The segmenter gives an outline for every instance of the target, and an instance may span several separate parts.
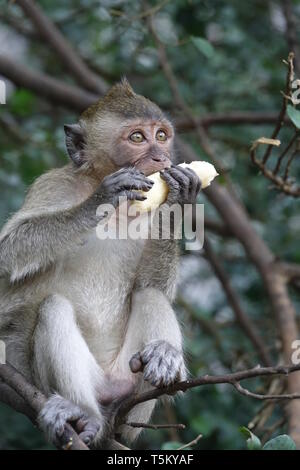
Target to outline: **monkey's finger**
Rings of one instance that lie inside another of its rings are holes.
[[[126,196],[128,200],[134,200],[143,201],[147,199],[147,197],[141,193],[140,193],[137,191],[126,190],[122,192],[121,191],[120,196]]]
[[[191,186],[196,188],[199,187],[199,191],[201,187],[201,181],[200,179],[193,169],[187,167],[181,169],[184,170],[185,174],[190,177],[190,182]],[[181,168],[180,166],[179,168]]]
[[[181,186],[185,188],[189,188],[190,184],[190,176],[184,172],[182,171],[180,171],[180,167],[173,167],[168,170],[169,174],[177,181],[178,181]]]
[[[178,182],[173,176],[169,174],[169,169],[160,172],[160,174],[161,178],[166,182],[170,189],[171,190],[175,190],[176,192],[180,190],[180,186]]]
[[[137,190],[148,191],[152,188],[154,183],[149,181],[145,181],[140,179],[134,179],[130,177],[126,177],[119,180],[112,182],[112,188],[116,188],[120,190],[130,190],[134,189]]]
[[[195,171],[190,168],[183,168],[183,171],[184,169],[186,175],[190,178],[190,187],[189,185],[191,200],[195,200],[198,193],[199,193],[202,184],[200,179],[196,173],[195,172]]]
[[[150,184],[146,182],[134,181],[133,182],[129,182],[126,184],[122,185],[122,189],[131,190],[137,190],[148,191],[152,188],[153,184]]]
[[[127,172],[121,173],[119,174],[118,172],[111,175],[111,178],[113,182],[130,181],[138,181],[145,182],[151,184],[153,184],[153,181],[149,178],[142,174],[135,174],[128,171]]]
[[[111,176],[113,180],[124,181],[122,180],[138,181],[147,183],[153,185],[154,183],[151,179],[151,177],[149,178],[142,172],[134,168],[130,167],[126,167],[112,174]]]
[[[144,368],[144,365],[142,361],[140,353],[139,352],[135,354],[134,354],[130,360],[129,363],[130,368],[133,373],[142,372]]]

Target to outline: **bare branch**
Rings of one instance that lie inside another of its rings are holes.
[[[141,428],[157,430],[162,429],[169,429],[171,428],[176,429],[183,430],[187,427],[183,424],[156,424],[142,423],[130,422],[126,422],[126,426],[127,425],[134,428]]]
[[[297,132],[296,132],[293,137],[290,141],[286,147],[282,152],[278,158],[276,164],[275,169],[274,167],[273,173],[275,176],[279,172],[281,165],[282,162],[284,158],[290,149],[292,147],[298,136]]]
[[[54,50],[61,60],[63,65],[67,67],[72,74],[84,88],[92,92],[103,94],[107,91],[107,84],[98,76],[92,72],[55,25],[43,12],[39,6],[33,0],[16,0],[16,3],[22,8],[24,12],[31,20],[35,26],[40,36],[46,40]]]
[[[250,154],[252,161],[261,171],[265,177],[274,183],[274,185],[277,189],[290,196],[296,197],[300,197],[300,187],[291,183],[287,181],[286,177],[282,177],[277,175],[282,159],[285,154],[285,151],[281,154],[277,162],[277,164],[274,170],[268,169],[263,161],[258,158],[256,154],[256,150],[259,145],[263,144],[262,140],[265,138],[261,138],[254,142],[251,148]],[[288,169],[289,168],[291,161],[289,159],[288,165]],[[268,144],[268,148],[271,148],[272,144]],[[271,151],[267,154],[264,155],[270,155]],[[288,144],[288,150],[290,147]],[[294,138],[293,141],[294,144]]]
[[[156,399],[164,395],[172,395],[178,391],[182,391],[184,392],[192,388],[206,385],[221,384],[228,383],[236,388],[236,384],[241,381],[247,379],[259,377],[266,377],[278,375],[283,375],[288,376],[293,373],[300,370],[300,365],[282,366],[283,365],[275,367],[262,367],[258,366],[254,368],[233,373],[221,375],[206,375],[189,380],[177,383],[171,386],[154,389],[128,399],[122,403],[118,411],[119,416],[118,420],[123,419],[132,408],[138,404],[154,399]],[[282,395],[282,399],[294,399],[299,398],[299,394],[291,394],[287,395]],[[266,400],[271,399],[271,395],[266,395]],[[280,397],[276,395],[276,400]],[[254,398],[258,398],[255,395]]]
[[[300,278],[300,265],[293,263],[284,262],[280,262],[279,265],[279,267],[282,271],[288,278],[288,280],[292,281],[293,280],[299,280]]]
[[[288,65],[288,69],[286,81],[286,89],[284,94],[283,92],[283,100],[281,109],[276,126],[272,134],[271,139],[261,138],[255,141],[251,148],[250,155],[253,163],[260,169],[264,176],[274,184],[275,188],[288,195],[295,197],[300,197],[300,187],[292,181],[288,181],[289,170],[292,162],[295,156],[299,151],[299,132],[297,128],[289,143],[277,158],[275,166],[273,170],[269,169],[266,165],[272,153],[273,147],[281,144],[277,137],[283,125],[286,114],[288,102],[291,100],[292,88],[292,83],[294,79],[294,53],[290,52],[288,58],[288,62],[283,61]],[[280,170],[283,160],[288,153],[294,146],[294,143],[296,145],[287,162],[283,177],[278,174]],[[257,157],[257,148],[262,144],[267,144],[267,148],[262,158],[261,159]]]
[[[279,395],[265,394],[265,395],[254,393],[241,386],[239,382],[237,382],[232,384],[237,391],[243,395],[257,399],[262,400],[276,400],[289,399],[287,400],[295,399],[299,399],[300,397],[300,393],[288,394],[277,394]]]
[[[291,52],[288,57],[288,71],[286,81],[286,89],[283,95],[283,100],[282,105],[275,128],[271,136],[272,139],[276,139],[283,125],[287,107],[289,100],[291,92],[291,84],[294,78],[294,67],[293,63],[294,57],[294,53]],[[273,148],[271,145],[269,145],[264,155],[263,160],[263,164],[265,164],[270,156]]]
[[[37,388],[29,383],[21,373],[17,371],[14,367],[8,364],[0,364],[0,379],[7,387],[0,387],[0,399],[14,408],[18,411],[21,411],[32,420],[37,418],[47,399]],[[88,447],[83,443],[70,424],[66,424],[64,432],[60,440],[60,448],[71,450],[88,450]],[[8,386],[13,392],[12,396],[9,403],[7,395],[9,392]],[[15,404],[13,397],[15,395],[19,395]]]
[[[192,120],[185,117],[177,117],[175,120],[175,126],[177,130],[182,132],[194,130],[197,125],[199,125],[206,129],[213,126],[226,125],[232,126],[249,125],[270,125],[276,123],[278,119],[278,114],[275,112],[262,112],[240,111],[235,112],[233,111],[228,111],[228,113],[209,113],[200,118],[195,118]],[[288,125],[292,125],[289,119],[285,117],[284,123]]]
[[[292,346],[293,342],[299,338],[298,329],[296,321],[296,313],[289,297],[286,284],[289,279],[283,272],[270,249],[259,236],[252,225],[244,208],[228,190],[223,186],[219,185],[215,182],[212,186],[203,191],[213,205],[217,210],[226,225],[232,233],[242,244],[248,256],[260,273],[264,282],[278,326],[278,330],[282,341],[285,362],[289,364],[293,351]],[[294,400],[288,405],[287,410],[290,433],[298,446],[300,446],[300,433],[298,424],[300,419],[300,401]],[[182,141],[182,139],[177,138],[177,145],[181,154],[181,158],[188,162],[189,161],[197,160],[197,156],[191,146]],[[288,378],[288,389],[289,393],[297,393],[300,389],[300,374],[294,374]]]
[[[33,71],[25,65],[18,64],[13,60],[4,55],[0,54],[0,74],[12,81],[15,85],[23,87],[35,92],[49,101],[61,106],[66,106],[77,111],[81,112],[89,106],[97,101],[99,97],[72,85],[66,84],[41,72]]]
[[[189,447],[195,446],[203,436],[202,434],[199,434],[197,437],[188,443],[178,448],[177,450],[183,450]]]
[[[299,77],[300,75],[300,49],[298,43],[298,26],[296,23],[296,17],[290,0],[281,0],[282,8],[286,21],[286,32],[285,32],[289,50],[293,51],[295,55],[295,68]]]
[[[228,237],[232,236],[232,235],[230,231],[226,225],[221,222],[218,221],[207,217],[206,216],[204,221],[205,227],[205,229],[209,231],[213,232],[223,237]]]

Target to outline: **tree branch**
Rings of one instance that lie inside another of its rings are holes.
[[[45,39],[57,54],[64,66],[66,66],[71,73],[83,87],[92,92],[103,94],[107,91],[107,85],[100,77],[93,73],[54,24],[43,12],[39,6],[32,0],[16,0],[16,3],[22,8],[24,12],[31,20],[35,26],[40,36]]]
[[[279,394],[275,395],[269,394],[265,394],[265,395],[254,393],[241,386],[239,382],[232,383],[234,384],[232,384],[236,390],[240,393],[245,396],[250,397],[261,400],[278,400],[285,399],[289,400],[294,399],[299,399],[300,397],[300,393],[288,394]]]
[[[183,450],[189,447],[195,446],[203,436],[202,434],[199,434],[196,438],[184,445],[178,448],[177,450]]]
[[[142,423],[130,422],[126,422],[126,425],[135,428],[141,428],[157,430],[162,429],[169,429],[171,428],[176,429],[183,430],[187,427],[183,424],[156,424]]]
[[[0,364],[0,380],[2,381],[0,391],[0,400],[29,417],[30,421],[36,421],[38,415],[42,409],[47,399],[39,390],[28,382],[23,375],[12,366],[8,364]],[[70,424],[66,424],[64,432],[60,439],[60,448],[70,450],[88,450],[88,448],[81,440]],[[9,398],[10,388],[13,392]]]
[[[65,105],[66,106],[77,111],[81,112],[89,106],[97,101],[99,97],[82,89],[72,85],[66,84],[41,72],[33,71],[25,65],[18,64],[13,60],[4,55],[0,54],[0,74],[12,81],[15,85],[26,88],[37,93],[40,96],[52,102],[61,106]]]
[[[285,31],[288,46],[290,50],[294,52],[295,56],[295,68],[298,76],[300,77],[300,51],[298,39],[298,27],[295,13],[293,12],[293,8],[292,4],[290,0],[281,0],[282,8],[286,21],[286,33]]]
[[[293,342],[299,338],[296,320],[296,312],[289,298],[286,285],[288,278],[283,272],[271,251],[257,233],[251,223],[245,210],[225,187],[214,182],[213,185],[203,191],[204,193],[217,210],[226,225],[232,233],[242,244],[249,258],[254,264],[260,273],[264,282],[272,306],[272,310],[276,319],[283,347],[284,359],[286,363],[290,363],[293,351],[292,346]],[[287,408],[290,432],[298,447],[300,447],[300,432],[298,424],[300,421],[300,402],[292,401]],[[198,156],[190,146],[182,141],[183,140],[177,137],[177,145],[181,155],[181,159],[187,162],[197,160]],[[296,393],[300,391],[300,374],[293,374],[288,380],[288,387],[289,393]]]
[[[197,378],[181,382],[175,384],[167,387],[154,389],[128,399],[122,403],[119,409],[118,416],[118,424],[120,424],[120,420],[122,420],[132,408],[138,404],[154,399],[156,399],[164,395],[172,395],[177,392],[180,391],[184,392],[192,388],[207,385],[222,384],[226,383],[231,385],[237,389],[236,384],[243,380],[258,377],[268,377],[278,375],[284,375],[288,376],[295,372],[300,371],[300,364],[296,365],[271,367],[257,367],[250,369],[223,375],[208,375],[197,377]],[[300,398],[300,393],[295,394],[274,395],[259,395],[259,400],[262,397],[267,400],[272,399],[288,399],[292,400]],[[249,392],[253,398],[257,398],[257,395]]]
[[[247,124],[248,125],[260,125],[264,124],[269,125],[276,123],[278,119],[278,114],[275,112],[261,112],[239,111],[235,112],[221,113],[209,113],[200,118],[196,118],[192,120],[185,117],[181,117],[175,118],[175,126],[177,130],[182,132],[194,130],[198,124],[204,128],[208,128],[212,126],[225,125],[230,125],[228,126],[236,125],[238,126]],[[285,123],[292,126],[291,121],[287,118],[285,118]]]

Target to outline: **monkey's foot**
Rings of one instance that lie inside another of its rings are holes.
[[[182,352],[179,351],[166,341],[158,340],[150,343],[140,352],[136,353],[131,359],[129,364],[132,371],[133,372],[143,371],[145,380],[149,382],[156,387],[162,387],[167,386],[179,381],[185,380],[186,376],[186,372]]]
[[[45,433],[49,441],[59,444],[65,428],[65,424],[68,423],[72,425],[79,436],[86,445],[90,445],[98,433],[101,434],[104,424],[103,419],[95,416],[89,416],[76,405],[60,396],[56,394],[50,397],[45,404],[38,417],[38,423]]]

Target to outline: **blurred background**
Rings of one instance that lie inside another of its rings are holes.
[[[292,49],[296,54],[295,73],[297,79],[297,53],[300,29],[300,1],[183,0],[138,2],[131,0],[41,0],[37,3],[50,24],[72,48],[82,70],[67,63],[58,45],[52,42],[43,23],[38,26],[28,8],[32,2],[0,0],[0,77],[6,84],[6,103],[0,106],[0,225],[21,206],[27,187],[42,173],[67,162],[62,124],[76,122],[81,111],[113,83],[126,76],[135,90],[155,101],[173,118],[182,142],[201,159],[210,161],[215,158],[221,173],[217,184],[223,188],[234,187],[235,195],[246,209],[249,222],[277,259],[300,264],[300,232],[299,199],[276,189],[250,160],[250,145],[261,136],[270,137],[275,129],[286,85],[287,65],[283,63]],[[260,272],[245,251],[245,245],[231,231],[214,203],[201,194],[198,201],[205,204],[207,250],[183,253],[176,309],[183,325],[188,365],[192,375],[217,374],[253,367],[269,360],[275,364],[282,362],[282,335]],[[239,449],[245,447],[245,439],[240,431],[240,426],[249,426],[264,440],[290,430],[284,402],[264,402],[240,395],[229,384],[195,388],[173,402],[158,406],[152,421],[156,423],[185,423],[186,430],[146,430],[134,447],[145,449],[176,448],[202,434],[197,449]],[[43,437],[25,417],[0,404],[0,449],[48,449]],[[248,388],[261,393],[278,388],[278,381],[251,381]],[[288,294],[295,311],[300,310],[299,282],[290,283]],[[286,148],[297,129],[288,121],[278,136]],[[299,154],[295,154],[289,176],[291,187],[300,175]],[[277,154],[270,157],[271,168],[276,162]],[[253,341],[252,326],[260,339]],[[298,326],[300,317],[294,314],[293,320]],[[286,382],[280,382],[279,389],[284,391]],[[230,291],[237,303],[233,303]]]

